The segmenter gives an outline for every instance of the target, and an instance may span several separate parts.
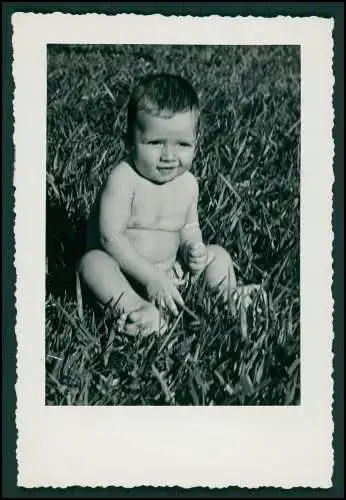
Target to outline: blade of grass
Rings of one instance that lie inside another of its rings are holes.
[[[166,402],[169,403],[173,403],[174,405],[174,397],[171,393],[166,382],[163,377],[163,376],[158,370],[153,363],[151,366],[154,376],[156,377],[160,384],[162,390],[165,396]]]
[[[226,185],[236,197],[239,201],[241,201],[241,197],[233,187],[230,181],[226,179],[223,175],[224,174],[219,173],[218,175],[223,181]]]

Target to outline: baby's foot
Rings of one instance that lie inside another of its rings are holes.
[[[155,333],[162,335],[166,332],[168,326],[167,323],[162,316],[157,308],[153,305],[149,303],[145,303],[137,309],[128,314],[122,314],[118,321],[118,330],[131,336],[132,335],[140,334],[146,336]]]
[[[237,310],[243,306],[246,311],[253,302],[254,298],[258,293],[260,289],[260,285],[250,284],[252,285],[239,286],[232,291],[230,299],[232,308]]]

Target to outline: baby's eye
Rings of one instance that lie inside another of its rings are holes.
[[[183,141],[181,141],[180,143],[179,141],[179,146],[184,147],[192,147],[191,143]]]
[[[158,140],[154,140],[152,141],[148,141],[148,144],[151,145],[155,146],[156,145],[161,145],[162,143],[162,141]]]

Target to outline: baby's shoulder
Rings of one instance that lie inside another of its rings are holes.
[[[106,182],[106,186],[110,187],[120,186],[124,188],[132,186],[134,183],[135,178],[133,170],[129,164],[124,160],[113,167],[108,175]]]

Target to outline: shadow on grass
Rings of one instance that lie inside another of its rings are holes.
[[[65,296],[69,298],[75,299],[76,295],[75,285],[76,281],[75,278],[76,264],[83,254],[86,228],[85,221],[77,215],[73,216],[61,205],[51,206],[47,200],[46,213],[46,298],[51,294],[54,296]]]

